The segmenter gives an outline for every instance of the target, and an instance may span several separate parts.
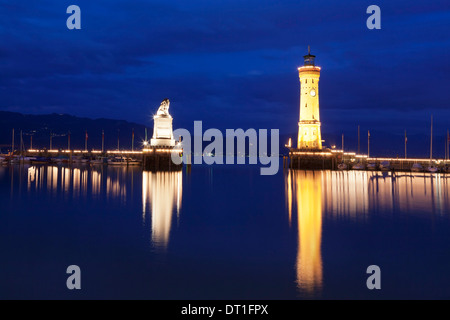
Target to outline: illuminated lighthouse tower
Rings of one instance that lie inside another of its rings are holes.
[[[304,55],[304,65],[298,68],[300,81],[300,114],[297,148],[303,150],[322,150],[321,129],[321,125],[319,111],[319,92],[318,88],[321,68],[316,66],[315,65],[315,56],[310,54],[310,48],[308,45],[308,55]]]

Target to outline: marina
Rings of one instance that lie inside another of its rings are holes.
[[[301,151],[290,151],[288,162],[288,166],[293,169],[303,169],[322,170],[326,169],[333,170],[357,170],[380,171],[418,172],[441,173],[450,173],[450,159],[436,159],[414,158],[403,158],[369,157],[366,155],[356,155],[356,153],[348,153],[341,150],[331,150],[316,152],[311,151],[307,152]]]
[[[143,141],[143,148],[138,151],[134,151],[134,130],[132,135],[133,139],[131,151],[124,150],[104,151],[104,135],[102,132],[102,150],[88,150],[88,135],[86,131],[85,150],[59,149],[52,149],[52,139],[50,139],[50,149],[31,149],[25,150],[21,130],[20,135],[20,150],[15,150],[14,140],[15,136],[14,129],[12,131],[12,138],[11,153],[4,155],[0,155],[0,164],[4,165],[13,164],[49,165],[58,164],[81,165],[90,165],[97,166],[101,165],[118,166],[139,166],[151,171],[173,171],[181,170],[182,166],[181,158],[184,150],[180,147],[180,141],[176,142],[173,136],[172,119],[168,111],[170,103],[168,99],[164,99],[154,117],[154,132],[152,137],[149,142],[147,138]],[[70,146],[70,136],[69,134],[68,146]],[[179,163],[175,163],[173,159],[177,159]]]
[[[16,152],[12,155],[8,154],[0,156],[0,163],[3,165],[18,165],[22,164],[41,165],[82,165],[99,166],[103,165],[114,166],[139,166],[151,170],[177,170],[182,167],[172,164],[171,155],[172,149],[156,147],[154,148],[147,148],[141,151],[111,151],[103,152],[94,150],[90,151],[70,150],[28,150],[24,152]],[[180,150],[174,150],[174,152],[180,153]]]
[[[147,170],[179,170],[183,166],[173,164],[171,157],[172,152],[181,155],[180,150],[167,148],[148,148],[141,151],[111,151],[103,152],[94,150],[90,151],[72,150],[28,150],[22,154],[17,153],[13,155],[7,154],[0,156],[0,165],[18,165],[22,164],[43,165],[71,165],[108,166],[134,166],[141,167]],[[430,160],[422,158],[385,158],[369,157],[339,150],[330,150],[321,152],[311,152],[291,151],[288,156],[280,155],[280,161],[283,161],[285,168],[308,170],[341,170],[380,171],[417,172],[440,173],[450,173],[450,159],[433,159],[430,166]]]

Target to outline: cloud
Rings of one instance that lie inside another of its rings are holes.
[[[148,121],[147,115],[166,97],[171,98],[177,123],[186,125],[202,118],[218,128],[231,126],[279,128],[288,132],[295,132],[298,118],[298,77],[296,69],[310,44],[322,71],[320,92],[322,119],[333,128],[360,120],[375,124],[366,115],[388,109],[390,126],[403,119],[401,115],[412,111],[418,117],[426,110],[443,113],[448,107],[448,85],[450,38],[450,13],[446,1],[378,1],[382,11],[382,30],[370,31],[365,27],[367,1],[236,1],[127,1],[123,0],[75,1],[44,0],[33,3],[2,1],[0,15],[0,109],[35,113],[58,112],[90,117],[111,117],[133,121]],[[82,30],[69,31],[66,27],[66,7],[77,3],[82,9]]]

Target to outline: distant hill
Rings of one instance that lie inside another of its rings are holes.
[[[12,135],[12,129],[15,128],[15,142],[16,150],[19,149],[20,137],[20,130],[22,130],[25,149],[30,149],[30,136],[33,135],[33,148],[50,148],[50,135],[53,134],[52,145],[53,149],[67,148],[68,132],[71,131],[71,149],[85,149],[85,131],[88,131],[88,149],[101,150],[102,129],[105,133],[105,150],[116,150],[119,135],[120,150],[131,150],[133,128],[135,133],[135,149],[141,148],[145,135],[145,125],[121,120],[105,119],[92,119],[73,116],[65,114],[30,115],[12,112],[0,111],[0,149],[4,152],[11,149]],[[371,130],[371,155],[377,157],[387,156],[392,157],[404,157],[404,139],[403,132],[392,133],[381,131]],[[429,157],[430,143],[428,135],[408,134],[408,157]],[[433,156],[443,158],[446,138],[440,131],[434,135]],[[341,147],[341,133],[324,131],[322,136],[327,146],[336,145],[337,149]],[[345,151],[357,151],[357,132],[345,131]],[[288,150],[284,146],[291,136],[294,147],[296,143],[297,132],[289,134],[281,134],[279,150],[280,154],[287,154]],[[362,132],[360,145],[361,153],[367,153],[367,132]],[[153,127],[147,127],[148,138],[152,137]],[[205,147],[210,142],[204,142]]]
[[[122,120],[104,119],[94,119],[84,118],[63,114],[33,115],[28,115],[12,112],[0,111],[0,146],[3,151],[10,150],[12,141],[12,130],[15,129],[15,145],[18,150],[20,141],[20,131],[22,131],[23,140],[26,149],[30,148],[32,134],[33,148],[49,148],[50,144],[50,135],[52,135],[52,149],[67,148],[68,140],[68,133],[70,131],[71,149],[85,149],[85,144],[86,130],[88,134],[88,149],[101,149],[102,137],[102,130],[104,130],[105,136],[105,149],[117,149],[118,141],[119,136],[120,149],[131,149],[132,141],[132,135],[133,129],[135,134],[135,148],[141,147],[141,143],[145,136],[145,126],[141,124],[127,122]],[[152,128],[148,128],[149,139],[152,134]]]
[[[63,114],[31,115],[12,112],[0,111],[0,147],[3,152],[10,150],[12,142],[12,130],[15,129],[15,149],[18,150],[20,142],[20,131],[22,130],[23,141],[26,149],[30,148],[32,134],[33,148],[41,149],[50,147],[50,136],[52,133],[52,149],[66,149],[68,144],[68,132],[71,132],[71,149],[77,149],[84,150],[85,146],[85,132],[88,131],[88,149],[101,150],[102,129],[105,133],[105,149],[110,150],[117,150],[118,136],[119,134],[120,150],[131,150],[133,128],[135,135],[135,149],[142,148],[142,142],[145,137],[145,130],[146,126],[121,120],[103,119],[92,119]],[[287,150],[284,145],[288,138],[287,136],[280,136],[280,152],[287,154]],[[153,132],[153,127],[147,127],[148,140],[150,139]],[[204,147],[210,143],[204,142]]]

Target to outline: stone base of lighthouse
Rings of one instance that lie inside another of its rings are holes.
[[[330,149],[325,149],[321,151],[312,151],[310,150],[306,151],[302,149],[290,148],[289,151],[289,167],[293,169],[312,170],[333,170],[337,169],[337,165],[343,160],[339,159],[339,154],[332,153]]]

